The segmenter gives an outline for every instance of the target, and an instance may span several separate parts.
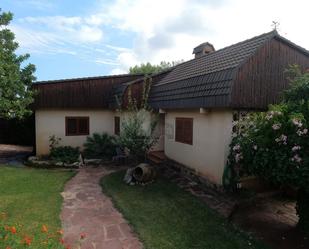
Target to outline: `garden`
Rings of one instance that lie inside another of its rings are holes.
[[[221,217],[214,211],[208,208],[202,201],[181,189],[173,183],[164,178],[160,178],[153,183],[146,186],[130,186],[125,184],[121,184],[124,173],[120,171],[104,177],[100,182],[104,192],[111,196],[116,206],[121,212],[133,227],[146,248],[151,249],[182,249],[193,248],[197,249],[212,248],[220,249],[227,248],[257,248],[262,249],[268,247],[258,242],[246,233],[238,229]]]
[[[153,135],[156,124],[156,115],[147,104],[148,96],[151,84],[151,78],[145,77],[141,103],[137,103],[131,96],[130,87],[128,95],[128,106],[122,111],[122,103],[119,103],[119,113],[131,112],[121,125],[120,136],[112,136],[106,133],[95,133],[88,137],[82,149],[61,144],[61,139],[54,135],[49,137],[50,147],[49,155],[38,157],[31,157],[27,163],[28,167],[17,168],[0,165],[0,249],[20,249],[24,248],[35,249],[77,249],[87,234],[81,233],[74,246],[65,243],[61,226],[60,214],[63,201],[61,194],[67,181],[77,174],[74,170],[85,164],[94,164],[98,167],[104,165],[115,165],[112,161],[122,165],[124,161],[135,165],[146,160],[147,152],[158,139]],[[299,217],[299,228],[307,235],[309,231],[309,102],[309,72],[302,73],[299,67],[293,66],[288,71],[292,87],[284,93],[281,104],[269,106],[269,111],[249,114],[235,123],[228,164],[229,180],[225,187],[231,191],[238,191],[237,187],[244,176],[253,176],[261,178],[279,188],[290,188],[298,193],[296,210]],[[159,177],[150,184],[136,184],[128,185],[123,182],[124,172],[115,167],[115,172],[102,178],[100,183],[104,192],[110,196],[116,206],[135,230],[146,249],[184,249],[263,248],[267,247],[222,218],[198,199],[163,177]],[[13,33],[7,28],[13,17],[12,13],[0,12],[0,35],[4,38],[0,51],[3,58],[0,68],[5,74],[1,78],[2,86],[1,91],[0,116],[9,119],[23,119],[33,112],[30,107],[36,94],[32,87],[35,69],[34,64],[26,64],[29,54],[21,55],[17,54],[18,44]],[[150,114],[151,120],[149,127],[145,129],[143,124]]]
[[[12,168],[1,166],[0,169],[0,248],[9,249],[27,248],[40,249],[45,248],[64,249],[65,247],[62,237],[62,229],[59,215],[61,210],[62,200],[61,193],[67,180],[74,176],[74,172],[68,171],[55,171],[39,169],[23,168]]]
[[[229,187],[233,189],[237,188],[237,182],[244,176],[255,176],[263,179],[272,184],[278,188],[287,188],[297,192],[297,204],[296,209],[299,219],[298,226],[304,233],[309,234],[309,141],[308,136],[309,122],[309,72],[302,73],[299,67],[294,65],[286,72],[290,78],[291,87],[283,93],[283,101],[279,104],[270,106],[267,112],[252,113],[241,118],[235,125],[235,131],[231,146],[231,150],[229,158],[229,166],[232,170],[232,183]]]

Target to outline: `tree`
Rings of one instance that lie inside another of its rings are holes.
[[[152,64],[148,62],[145,64],[143,63],[139,65],[133,66],[135,67],[130,67],[129,72],[129,73],[134,74],[138,74],[143,73],[141,74],[149,75],[154,73],[158,73],[163,71],[169,68],[177,65],[183,62],[182,60],[180,61],[167,62],[163,61],[159,63],[161,64],[156,65],[152,65]]]
[[[270,106],[268,112],[253,113],[242,119],[236,125],[237,132],[234,136],[230,146],[229,165],[234,168],[235,176],[240,177],[243,175],[255,175],[279,186],[289,186],[297,189],[299,194],[297,202],[297,211],[299,218],[299,224],[302,229],[309,233],[309,129],[309,73],[301,73],[299,66],[293,66],[287,71],[290,74],[291,86],[288,90],[284,92],[283,101],[279,104]]]
[[[157,124],[157,120],[156,116],[153,111],[148,105],[148,98],[151,85],[151,78],[145,77],[143,86],[143,90],[141,103],[137,103],[136,99],[133,99],[131,95],[131,88],[129,88],[128,101],[128,105],[127,109],[123,109],[120,102],[119,105],[119,109],[123,114],[124,119],[121,124],[121,128],[120,135],[117,140],[118,144],[123,148],[127,148],[129,151],[131,156],[134,158],[136,162],[140,162],[145,161],[146,155],[150,148],[154,145],[158,138],[154,136],[154,131]]]
[[[9,12],[2,12],[0,8],[0,117],[8,119],[16,118],[20,119],[32,113],[29,106],[33,101],[34,92],[31,88],[32,83],[36,78],[32,75],[35,71],[35,67],[32,63],[25,66],[22,66],[29,57],[29,54],[21,55],[17,55],[16,51],[19,45],[15,40],[15,36],[13,32],[7,28],[13,17],[13,14]]]

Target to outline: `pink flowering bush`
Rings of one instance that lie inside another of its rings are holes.
[[[244,175],[254,175],[260,177],[280,186],[291,186],[297,188],[299,192],[297,211],[300,218],[299,223],[302,228],[309,232],[309,73],[302,74],[297,66],[293,66],[288,72],[292,75],[291,88],[284,93],[284,97],[282,103],[270,106],[268,112],[252,113],[241,119],[236,125],[235,133],[232,140],[229,158],[229,166],[233,167],[234,176],[239,178]]]

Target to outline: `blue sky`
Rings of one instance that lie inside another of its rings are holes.
[[[126,73],[129,67],[144,62],[158,63],[163,60],[168,61],[187,60],[192,58],[192,49],[199,44],[206,41],[210,42],[218,49],[231,44],[271,30],[272,21],[280,22],[279,33],[303,47],[309,49],[309,37],[305,33],[309,23],[306,12],[309,7],[308,0],[295,0],[292,6],[290,1],[264,0],[168,0],[117,0],[113,1],[93,0],[84,1],[78,0],[1,0],[0,8],[4,11],[10,11],[14,13],[14,19],[10,27],[16,33],[16,38],[20,45],[18,53],[30,53],[30,62],[35,64],[37,68],[36,75],[39,80],[44,80]]]

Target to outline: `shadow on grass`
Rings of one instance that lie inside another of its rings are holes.
[[[222,218],[216,213],[195,197],[177,187],[176,185],[162,178],[158,179],[155,183],[145,186],[127,186],[122,180],[124,172],[117,172],[102,178],[101,183],[104,192],[112,198],[116,207],[120,210],[139,236],[146,249],[233,249],[245,249],[249,248],[260,249],[268,248],[255,240],[247,234],[237,229]]]

